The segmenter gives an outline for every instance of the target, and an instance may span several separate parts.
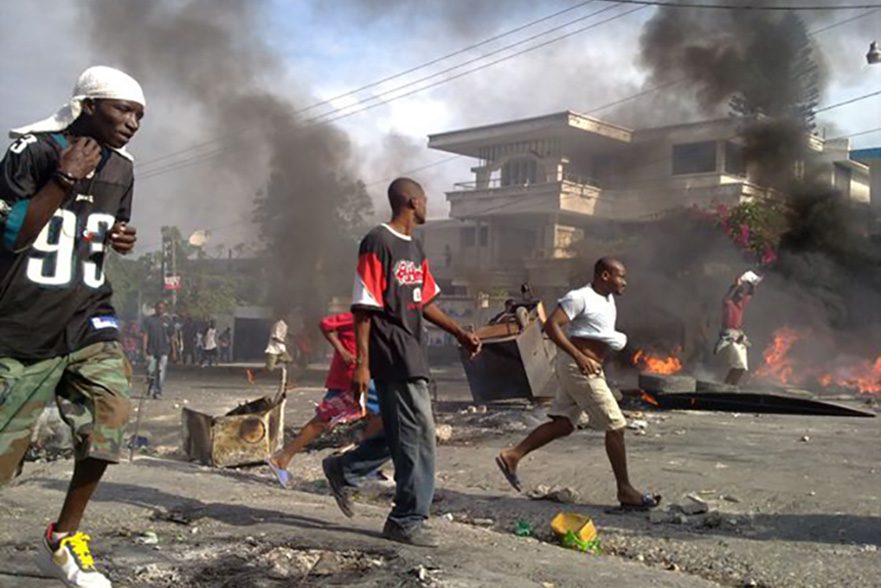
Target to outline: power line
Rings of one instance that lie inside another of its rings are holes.
[[[383,105],[459,78],[484,68],[517,56],[528,51],[522,51],[484,65],[424,86],[417,90],[383,100],[382,98],[429,80],[531,41],[576,23],[616,8],[616,6],[610,6],[581,17],[576,18],[542,32],[430,75],[399,86],[371,97],[354,106],[362,106],[372,102],[374,103],[348,112],[343,112],[347,107],[341,108],[318,115],[304,122],[308,124],[331,122]],[[190,156],[186,159],[166,164],[143,172],[139,179],[144,179],[193,165],[221,154],[228,146]],[[573,35],[641,9],[641,7],[575,31]],[[223,139],[215,139],[199,145],[199,149]],[[164,158],[156,158],[141,165],[148,166]],[[528,49],[529,51],[540,48],[550,43],[546,42]],[[571,35],[551,38],[550,42],[555,42]],[[189,150],[180,150],[176,154],[185,153]],[[238,143],[242,142],[242,136],[238,135]],[[304,112],[301,110],[294,113]]]
[[[312,104],[301,109],[295,110],[293,114],[299,114],[361,92],[418,71],[493,42],[552,19],[590,4],[598,0],[586,0],[564,9],[528,22],[460,49],[372,82],[327,99]],[[200,147],[207,146],[224,139],[216,138],[178,151],[174,152],[145,161],[140,165],[148,165]]]
[[[881,127],[871,129],[851,134],[838,136],[826,140],[831,141],[839,139],[853,138],[870,134],[874,133],[881,132]]]
[[[448,82],[534,50],[594,27],[627,15],[643,7],[639,7],[633,10],[623,13],[606,20],[583,27],[565,35],[553,38],[545,42],[505,57],[417,89],[362,108],[347,112],[342,112],[345,108],[336,109],[341,114],[328,118],[324,118],[333,113],[325,113],[307,121],[311,123],[322,122],[333,122],[397,100]],[[214,150],[194,155],[188,158],[152,169],[139,176],[141,180],[179,170],[208,160],[223,153],[229,147],[221,147]],[[467,62],[443,71],[450,71],[486,57],[544,35],[573,23],[598,14],[604,11],[598,11],[584,17],[580,17],[549,30]],[[642,96],[683,83],[686,80],[677,80],[638,93],[602,107],[592,112],[599,111]],[[813,31],[809,34],[814,35],[854,21],[878,11],[875,9]],[[404,85],[371,98],[370,100],[380,99],[384,95],[393,93],[410,85],[415,84],[441,74],[436,74]],[[568,9],[521,26],[517,28],[521,30],[535,23],[550,19],[555,15],[564,14]],[[185,153],[196,148],[192,148],[176,152],[176,154]],[[590,2],[584,2],[573,7],[572,9],[584,6]],[[216,139],[200,145],[205,146],[220,139]],[[165,156],[150,161],[154,162],[170,156]],[[464,52],[465,49],[447,55],[452,55]],[[439,58],[428,63],[433,63],[444,59]],[[481,42],[471,46],[479,46],[486,43]],[[504,33],[495,37],[503,37],[508,33]],[[831,106],[823,110],[831,109]],[[393,78],[398,76],[389,76]]]
[[[877,3],[872,4],[824,5],[781,6],[757,4],[734,5],[730,4],[713,4],[702,2],[673,2],[658,0],[602,0],[606,1],[613,1],[617,4],[630,4],[634,5],[679,8],[720,9],[727,10],[772,11],[833,11],[875,8],[881,8],[881,4]]]
[[[385,95],[390,95],[400,90],[441,76],[471,64],[519,46],[565,28],[573,24],[593,17],[618,7],[610,6],[556,26],[516,42],[494,50],[490,52],[432,74],[383,92],[366,99],[353,106],[358,106],[381,99]],[[316,116],[313,121],[336,113],[331,112]],[[337,109],[337,114],[346,108]]]
[[[529,22],[499,34],[419,65],[336,96],[304,108],[300,112],[310,110],[321,105],[327,104],[382,84],[446,60],[513,34],[577,9],[593,3],[597,0],[587,0],[565,9],[560,10],[554,13]]]
[[[521,55],[544,47],[581,33],[585,31],[629,15],[642,9],[645,7],[638,7],[603,20],[593,23],[511,54],[443,79],[399,95],[388,98],[383,101],[368,105],[360,109],[342,113],[331,118],[324,118],[318,117],[306,121],[307,124],[325,124],[337,121],[404,98],[409,96],[463,77]],[[193,165],[217,156],[232,147],[237,147],[248,140],[239,140],[236,144],[223,147],[190,158],[148,171],[138,177],[142,180]]]
[[[817,109],[813,112],[816,114],[838,108],[847,105],[861,101],[881,94],[881,90],[879,90],[857,97],[850,99]]]

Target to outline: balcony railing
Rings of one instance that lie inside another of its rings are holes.
[[[479,183],[476,181],[460,182],[454,183],[455,190],[464,191],[493,190],[498,189],[513,188],[524,188],[542,186],[561,183],[561,180],[547,181],[548,180],[541,181],[517,183],[508,182],[507,184],[502,184],[501,178],[490,178],[487,182]],[[593,178],[568,172],[563,174],[562,181],[563,182],[592,187],[599,187],[599,183]]]

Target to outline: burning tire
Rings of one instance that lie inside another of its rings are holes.
[[[724,393],[739,392],[740,390],[739,386],[724,383],[703,381],[696,381],[696,392],[715,392],[719,393],[726,392]]]
[[[696,388],[696,379],[690,376],[678,375],[663,375],[639,374],[639,388],[647,392],[656,393],[676,393],[695,392]]]

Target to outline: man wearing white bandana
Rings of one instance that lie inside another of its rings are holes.
[[[146,102],[140,86],[131,76],[112,68],[100,66],[87,69],[78,79],[71,100],[52,117],[10,132],[15,140],[0,163],[0,484],[10,481],[21,469],[31,433],[44,406],[53,397],[73,435],[76,461],[70,485],[58,519],[47,528],[38,557],[39,567],[68,586],[87,588],[108,588],[112,582],[96,569],[89,548],[89,536],[78,530],[83,513],[107,466],[118,461],[131,408],[129,400],[130,367],[119,343],[118,323],[111,302],[112,289],[103,271],[107,246],[124,255],[133,250],[137,232],[129,225],[133,188],[132,160],[124,148],[138,130]]]

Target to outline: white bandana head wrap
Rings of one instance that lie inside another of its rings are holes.
[[[82,104],[85,99],[110,99],[127,100],[146,106],[144,94],[140,84],[133,78],[120,70],[105,66],[94,66],[87,69],[81,74],[74,87],[71,99],[54,114],[48,118],[11,130],[9,134],[11,138],[17,138],[28,134],[42,132],[60,132],[69,127],[82,113]],[[130,158],[123,148],[118,150],[118,152]]]

